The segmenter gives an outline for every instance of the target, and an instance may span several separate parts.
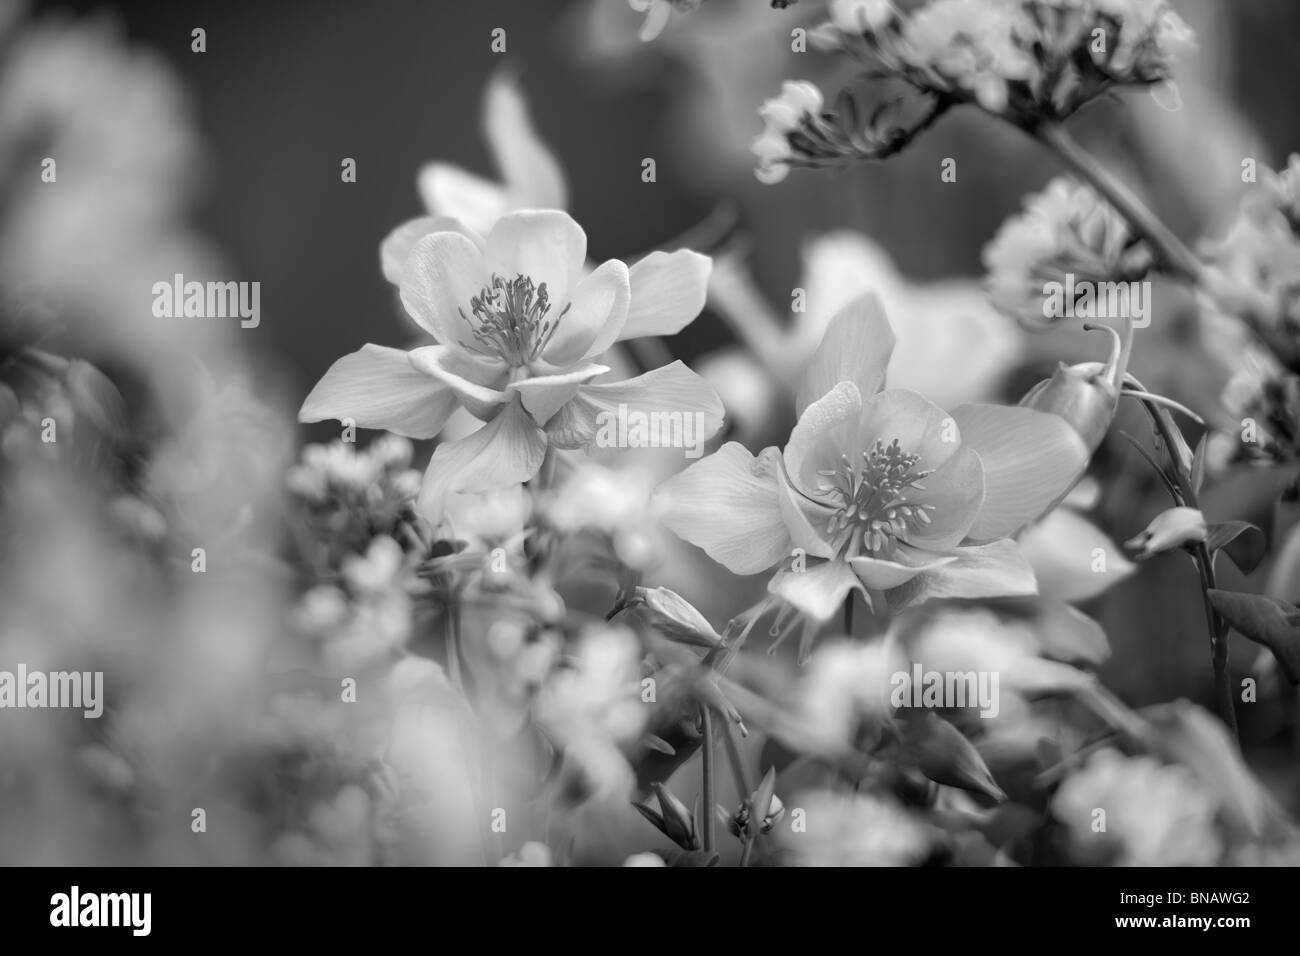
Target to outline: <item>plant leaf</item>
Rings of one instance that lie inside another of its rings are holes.
[[[908,720],[902,740],[902,751],[929,780],[984,795],[1000,802],[1006,799],[1006,795],[995,781],[985,762],[976,749],[956,727],[931,712],[927,712],[918,720]]]
[[[1243,636],[1270,649],[1292,685],[1300,685],[1300,608],[1275,598],[1216,589],[1209,589],[1207,594],[1214,608]]]
[[[1252,523],[1244,521],[1231,521],[1209,525],[1205,544],[1211,552],[1222,549],[1243,573],[1249,574],[1260,564],[1267,550],[1267,539],[1262,529]]]

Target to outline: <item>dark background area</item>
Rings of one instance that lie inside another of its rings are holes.
[[[908,158],[832,177],[800,174],[776,190],[742,177],[719,192],[717,178],[694,175],[691,144],[664,118],[671,99],[696,95],[692,65],[663,46],[650,50],[641,83],[612,83],[578,56],[588,3],[565,0],[477,0],[470,2],[315,0],[186,0],[41,0],[31,13],[91,14],[118,22],[131,43],[146,45],[166,59],[190,90],[209,156],[196,224],[220,243],[237,278],[261,281],[264,321],[254,350],[294,373],[298,390],[307,388],[333,359],[369,340],[398,345],[412,330],[396,311],[377,265],[377,244],[390,228],[421,211],[414,180],[420,165],[436,158],[493,175],[479,127],[480,91],[491,72],[506,63],[521,74],[537,127],[569,175],[571,211],[588,233],[593,257],[631,257],[688,231],[722,200],[732,203],[761,238],[753,249],[760,280],[777,302],[796,281],[798,245],[809,235],[837,226],[854,225],[883,240],[905,273],[921,276],[979,273],[979,249],[1026,191],[1039,187],[1057,171],[1008,132],[973,116],[951,117]],[[1300,5],[1284,0],[1227,1],[1231,30],[1200,41],[1227,50],[1224,93],[1265,137],[1269,161],[1276,162],[1300,141],[1291,65],[1300,51]],[[705,320],[690,327],[671,345],[688,358],[729,338],[719,322]],[[966,166],[958,183],[941,186],[929,170],[942,156],[973,154],[995,160]],[[1104,106],[1080,122],[1095,139],[1121,140],[1125,135],[1119,116]],[[490,34],[496,26],[507,29],[508,53],[491,53]],[[640,161],[656,156],[658,183],[640,183]],[[357,159],[357,183],[340,182],[340,160]],[[191,29],[207,30],[207,53],[191,53]]]
[[[479,124],[480,93],[490,73],[507,61],[521,76],[538,126],[571,177],[571,211],[587,232],[593,257],[626,257],[674,237],[708,213],[708,202],[688,189],[669,160],[661,160],[655,186],[640,183],[640,158],[656,155],[656,115],[663,105],[645,93],[609,96],[572,62],[564,1],[435,3],[428,0],[255,2],[143,0],[123,3],[64,2],[36,4],[33,13],[62,11],[111,17],[122,24],[128,40],[154,48],[177,72],[191,92],[210,157],[196,223],[222,246],[238,279],[261,281],[263,319],[255,349],[295,372],[301,392],[339,355],[369,341],[398,345],[415,330],[396,312],[378,265],[378,242],[396,224],[422,212],[414,181],[419,167],[434,158],[456,163],[483,175],[493,174]],[[507,54],[490,52],[490,33],[497,26],[507,29]],[[357,182],[340,182],[340,162],[345,156],[357,159]],[[191,53],[191,29],[207,30],[207,53]]]

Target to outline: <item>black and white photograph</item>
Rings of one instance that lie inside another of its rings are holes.
[[[58,890],[23,922],[147,937],[167,907],[147,893],[114,895],[114,871],[298,868],[1034,868],[1132,874],[1082,907],[1098,926],[1233,932],[1265,925],[1233,873],[1300,864],[1300,4],[1278,0],[1,0],[0,5],[0,868],[39,868]]]

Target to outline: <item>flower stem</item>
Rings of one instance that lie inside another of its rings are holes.
[[[715,777],[713,732],[711,710],[707,704],[702,704],[701,709],[703,736],[702,756],[703,764],[702,772],[703,782],[702,812],[703,816],[701,823],[703,850],[707,853],[714,852],[716,843],[715,834]]]
[[[447,616],[446,627],[446,651],[448,675],[454,686],[464,692],[459,650],[459,607],[449,604],[446,609]]]
[[[1196,285],[1209,286],[1206,276],[1206,267],[1174,234],[1124,183],[1082,148],[1062,125],[1054,123],[1044,123],[1033,130],[1036,137],[1053,151],[1069,169],[1089,183],[1120,212],[1137,234],[1147,241],[1160,262],[1166,269]]]
[[[850,590],[845,600],[843,612],[844,614],[844,625],[845,633],[849,638],[853,638],[853,613],[854,591]]]
[[[743,757],[735,740],[730,722],[725,722],[724,727],[725,732],[724,740],[738,791],[743,797],[753,792],[753,786],[744,763]]]
[[[1212,557],[1207,546],[1202,541],[1192,553],[1198,570],[1211,647],[1211,657],[1215,683],[1216,709],[1239,747],[1239,734],[1235,713],[1235,704],[1228,672],[1229,651],[1228,642],[1229,627],[1212,605],[1208,592],[1217,586]],[[1168,410],[1162,407],[1143,403],[1166,448],[1166,452],[1174,469],[1177,482],[1175,504],[1199,509],[1198,495],[1190,473],[1178,450],[1181,437]]]

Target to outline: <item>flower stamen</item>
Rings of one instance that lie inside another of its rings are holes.
[[[905,493],[912,489],[924,490],[923,480],[933,474],[933,470],[916,470],[921,456],[904,452],[897,437],[888,446],[879,439],[871,450],[862,452],[860,463],[856,464],[846,455],[842,455],[839,468],[818,471],[819,475],[827,480],[819,484],[817,493],[835,509],[827,523],[826,533],[835,536],[852,527],[844,544],[849,546],[857,539],[868,552],[891,554],[898,538],[905,536],[909,528],[931,524],[934,506],[911,503]]]
[[[522,367],[537,359],[553,337],[560,321],[570,308],[568,304],[553,320],[546,317],[551,308],[546,282],[535,285],[531,278],[520,274],[508,280],[493,272],[489,284],[470,300],[472,320],[461,307],[458,311],[474,335],[474,343],[459,342],[462,346],[480,353],[497,356],[513,367]]]

